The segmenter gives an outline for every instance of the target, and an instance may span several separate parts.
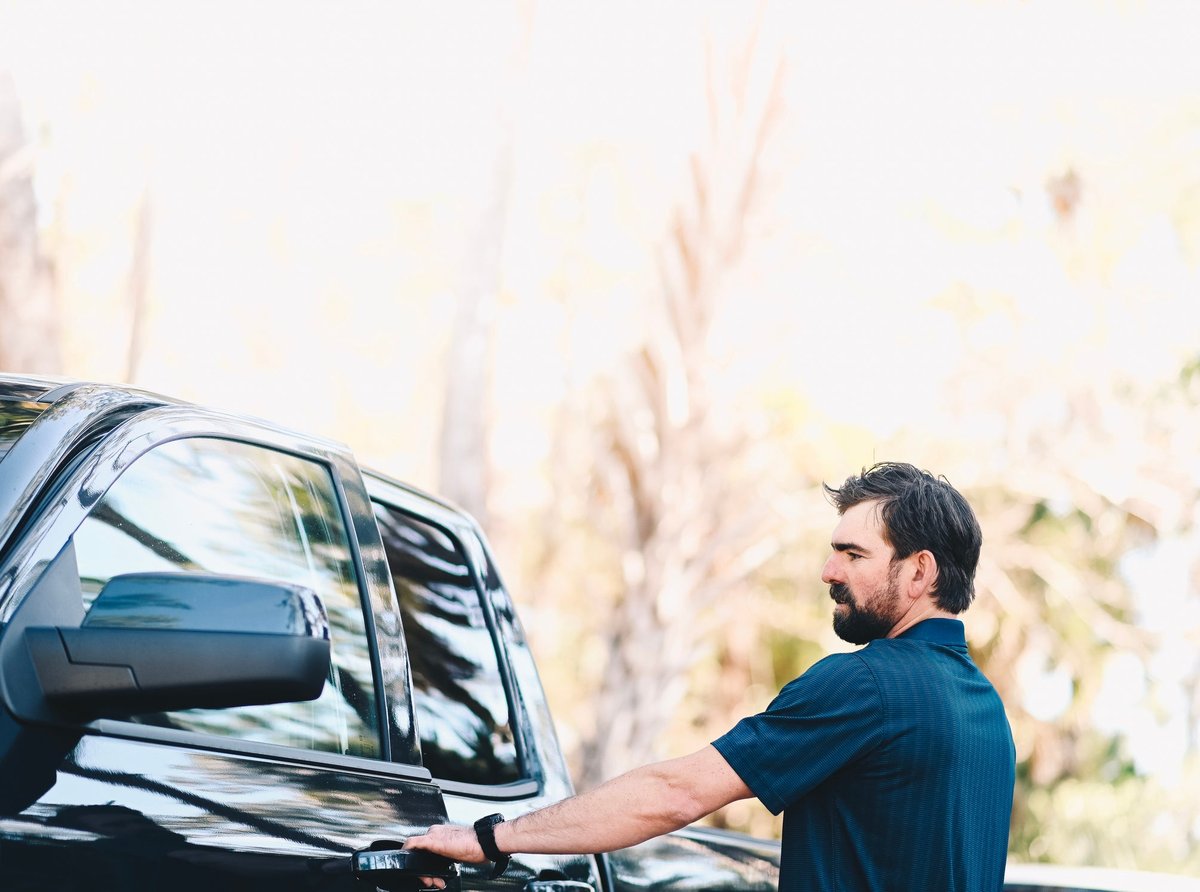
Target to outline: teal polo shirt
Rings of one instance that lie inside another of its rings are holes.
[[[937,618],[920,623],[894,639],[876,640],[856,652],[828,656],[784,687],[765,712],[746,718],[712,744],[772,814],[784,813],[780,881],[780,892],[913,892],[917,890],[992,892],[1002,889],[1014,784],[1015,752],[1009,724],[998,694],[970,658],[961,621]]]

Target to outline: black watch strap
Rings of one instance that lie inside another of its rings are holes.
[[[500,851],[496,845],[495,836],[495,825],[504,821],[504,817],[499,812],[481,818],[475,822],[473,826],[480,846],[486,858],[495,863],[490,878],[499,877],[509,865],[510,856]]]

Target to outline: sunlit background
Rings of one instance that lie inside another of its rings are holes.
[[[482,520],[523,613],[579,784],[587,786],[642,759],[681,753],[714,737],[826,652],[839,648],[818,574],[834,517],[819,488],[879,459],[908,460],[946,476],[973,499],[986,532],[977,603],[966,616],[973,652],[1005,697],[1018,741],[1020,775],[1012,841],[1014,858],[1200,872],[1200,51],[1200,7],[1190,2],[638,3],[0,3],[0,367],[131,384],[343,440],[368,464],[461,503]],[[763,834],[778,830],[761,806],[740,802],[715,820]]]

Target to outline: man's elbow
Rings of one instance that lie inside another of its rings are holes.
[[[659,819],[666,828],[665,832],[682,828],[691,824],[710,813],[711,810],[700,795],[694,783],[668,770],[664,766],[656,766],[655,789],[656,809]]]

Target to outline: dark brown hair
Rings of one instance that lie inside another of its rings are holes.
[[[955,614],[966,611],[974,596],[974,580],[983,536],[974,512],[963,496],[944,479],[905,463],[884,462],[865,469],[858,475],[849,477],[838,489],[825,484],[826,493],[840,514],[859,503],[878,501],[884,537],[894,550],[894,560],[899,560],[919,551],[928,550],[933,554],[938,566],[938,576],[933,595],[935,603],[942,609]]]

